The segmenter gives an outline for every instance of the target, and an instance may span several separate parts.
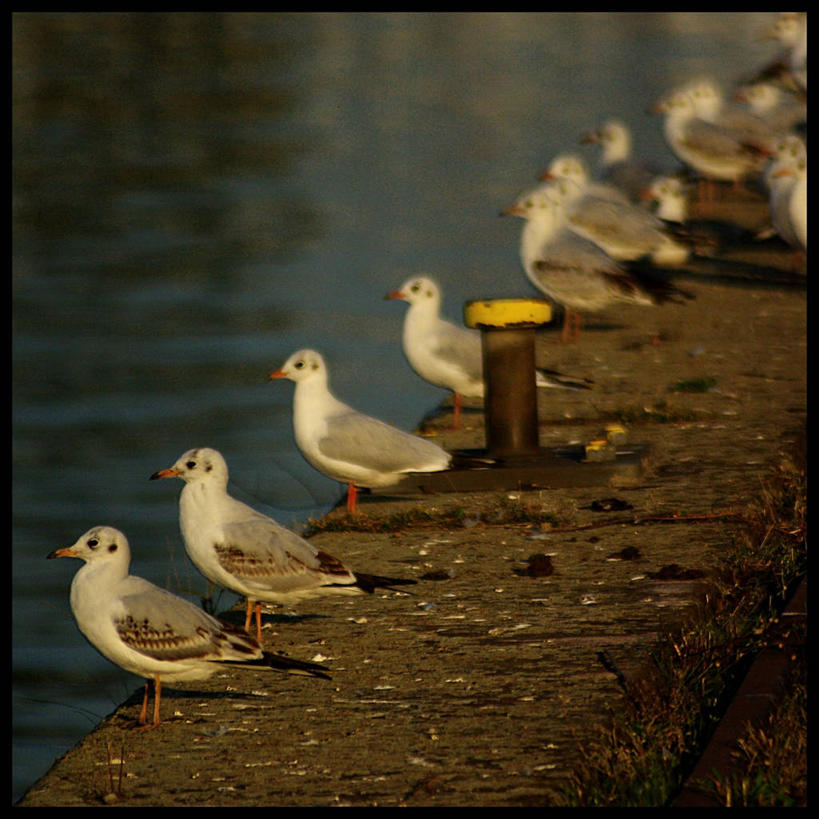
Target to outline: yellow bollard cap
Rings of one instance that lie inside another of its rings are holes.
[[[466,325],[473,328],[488,327],[511,329],[518,327],[532,327],[550,322],[552,318],[552,307],[548,301],[537,299],[496,299],[492,300],[478,300],[466,302],[464,306],[464,317]]]

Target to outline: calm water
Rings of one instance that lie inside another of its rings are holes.
[[[534,295],[520,268],[517,248],[521,222],[497,217],[560,150],[579,150],[578,137],[606,116],[619,115],[631,125],[638,151],[659,166],[676,167],[648,105],[670,86],[704,70],[730,83],[775,53],[756,37],[768,14],[313,14],[16,14],[13,18],[13,747],[13,800],[142,682],[99,657],[77,630],[67,604],[70,581],[79,564],[43,559],[98,522],[123,528],[132,543],[134,572],[198,599],[208,588],[186,559],[176,523],[179,482],[150,483],[147,477],[192,446],[211,445],[226,454],[234,492],[292,525],[324,511],[341,495],[341,487],[312,470],[294,447],[291,424],[292,384],[265,380],[294,349],[311,345],[327,354],[334,392],[359,408],[408,430],[446,394],[415,376],[399,351],[404,305],[382,299],[409,275],[426,270],[443,283],[446,313],[457,318],[464,299]]]

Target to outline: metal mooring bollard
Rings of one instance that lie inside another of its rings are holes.
[[[552,316],[551,304],[543,300],[531,299],[498,299],[466,302],[464,309],[465,324],[481,330],[484,378],[486,385],[484,401],[486,420],[486,447],[488,456],[500,459],[537,456],[540,451],[539,443],[534,348],[536,327],[549,322]]]

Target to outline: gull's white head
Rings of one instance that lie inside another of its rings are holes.
[[[641,194],[641,199],[658,202],[657,216],[665,221],[680,222],[685,222],[687,218],[688,202],[687,190],[681,179],[675,176],[661,176],[654,179],[650,185]]]
[[[666,95],[658,100],[652,107],[652,112],[656,114],[665,114],[668,118],[675,119],[687,119],[697,116],[697,113],[693,98],[687,91],[681,90],[677,90]]]
[[[581,187],[588,183],[590,177],[586,166],[583,160],[579,156],[572,154],[563,154],[554,158],[550,164],[546,172],[540,177],[545,180],[564,179],[570,179],[577,183]]]
[[[597,129],[584,137],[583,142],[600,144],[602,151],[602,164],[611,164],[628,159],[631,153],[632,144],[630,130],[623,122],[617,119],[608,119]]]
[[[518,216],[530,221],[537,220],[546,222],[555,219],[555,212],[561,201],[560,197],[556,190],[557,182],[551,182],[524,194],[511,206],[504,210],[502,214]]]
[[[439,286],[430,278],[423,276],[418,276],[406,280],[399,288],[387,294],[386,299],[401,299],[412,305],[431,305],[436,307],[440,305],[441,295]]]
[[[151,476],[150,480],[165,478],[178,477],[188,484],[207,481],[217,481],[226,487],[228,480],[228,467],[221,453],[214,449],[204,447],[189,450],[179,457],[172,467],[158,471]]]
[[[326,380],[327,376],[327,370],[323,357],[313,349],[304,349],[294,352],[281,367],[269,375],[270,379],[286,378],[297,383],[302,382],[321,376]]]
[[[122,532],[112,527],[102,525],[93,527],[79,537],[72,546],[60,548],[49,554],[47,558],[75,557],[83,560],[87,563],[95,563],[118,560],[127,566],[130,561],[130,552],[127,539]]]
[[[753,112],[758,115],[764,115],[774,109],[781,103],[783,96],[779,88],[771,83],[767,82],[760,82],[742,86],[736,90],[735,97],[738,101],[746,103]]]
[[[719,84],[710,77],[701,77],[690,82],[682,90],[689,95],[693,103],[697,115],[707,120],[711,120],[719,114],[724,105],[724,94]]]

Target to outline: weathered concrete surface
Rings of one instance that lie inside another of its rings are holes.
[[[605,421],[628,412],[630,439],[652,445],[642,479],[624,486],[419,496],[409,500],[364,497],[362,511],[374,517],[413,507],[463,510],[462,524],[414,525],[394,533],[323,533],[313,541],[357,569],[419,578],[411,596],[389,593],[366,598],[326,600],[303,606],[294,616],[268,616],[265,643],[301,658],[323,657],[333,671],[332,681],[237,671],[163,693],[163,724],[149,733],[122,730],[138,711],[141,690],[60,760],[23,798],[21,805],[95,805],[110,790],[108,757],[125,753],[119,805],[308,805],[513,806],[553,804],[578,757],[577,742],[587,740],[622,694],[616,679],[596,658],[605,649],[627,677],[637,671],[656,635],[695,602],[703,580],[654,580],[650,574],[671,563],[708,573],[734,536],[731,524],[718,520],[693,523],[622,524],[565,532],[500,521],[508,509],[548,511],[561,529],[613,516],[588,509],[592,501],[614,495],[631,503],[633,514],[701,514],[740,508],[759,490],[761,476],[785,454],[806,419],[806,293],[803,285],[768,284],[788,269],[788,255],[757,246],[743,248],[742,263],[719,267],[720,280],[692,276],[678,282],[697,295],[689,304],[617,309],[588,321],[578,344],[559,346],[556,331],[538,335],[538,363],[596,380],[593,392],[539,391],[542,446],[592,438]],[[470,411],[464,431],[439,432],[438,440],[450,450],[482,446],[482,414]],[[526,560],[534,553],[551,554],[553,574],[529,577]],[[672,392],[673,385],[697,379],[715,379],[708,393]],[[639,550],[635,560],[613,559],[627,546]],[[120,766],[110,766],[116,791]],[[444,427],[445,415],[429,425]]]

